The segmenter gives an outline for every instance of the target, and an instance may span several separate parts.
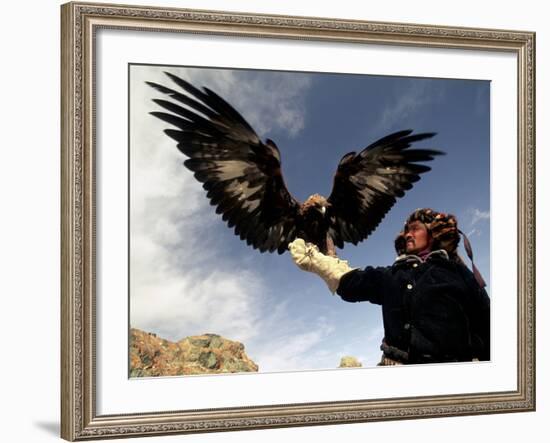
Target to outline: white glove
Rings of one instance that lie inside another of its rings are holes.
[[[357,268],[351,268],[346,260],[341,260],[335,257],[328,256],[321,253],[316,245],[310,243],[306,243],[303,239],[298,238],[289,244],[289,248],[292,259],[300,269],[317,274],[325,281],[330,291],[334,294],[339,284],[341,277],[348,272]]]

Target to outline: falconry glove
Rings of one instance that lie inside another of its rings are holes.
[[[347,261],[338,259],[338,258],[325,255],[321,253],[316,245],[310,243],[306,243],[303,239],[298,238],[289,244],[289,249],[293,260],[300,269],[317,274],[325,281],[332,294],[336,292],[341,278],[343,275],[356,268],[351,268]]]

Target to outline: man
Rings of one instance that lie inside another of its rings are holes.
[[[425,208],[416,210],[407,219],[404,229],[396,238],[395,245],[398,256],[392,267],[367,267],[363,270],[351,268],[346,261],[321,254],[316,246],[297,239],[289,245],[292,258],[301,269],[318,274],[324,279],[332,293],[336,292],[346,302],[368,301],[382,306],[384,329],[385,336],[381,346],[383,353],[381,365],[387,365],[490,360],[490,303],[488,295],[483,288],[485,284],[474,265],[474,274],[467,268],[457,253],[457,248],[460,238],[455,217]],[[471,259],[470,244],[465,237],[465,246]]]

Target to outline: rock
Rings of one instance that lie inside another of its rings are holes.
[[[244,353],[244,344],[223,338],[219,335],[210,333],[197,336],[186,337],[175,343],[161,338],[154,334],[145,332],[138,329],[132,328],[130,332],[130,377],[163,376],[214,373],[257,372],[259,367]]]
[[[193,346],[200,347],[208,347],[210,344],[210,338],[201,336],[199,337],[189,337],[189,341]]]
[[[350,356],[345,356],[341,358],[341,359],[339,367],[342,368],[358,367],[362,367],[362,363],[358,361],[356,357]]]
[[[217,366],[218,362],[218,360],[216,356],[213,352],[202,352],[200,355],[198,360],[200,364],[204,367],[208,369],[213,369]]]
[[[214,349],[219,348],[221,348],[223,345],[223,339],[218,335],[213,335],[211,338],[209,347]]]

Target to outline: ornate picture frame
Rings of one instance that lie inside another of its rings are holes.
[[[527,411],[535,410],[535,36],[532,32],[461,28],[427,25],[384,23],[334,19],[280,16],[71,2],[62,6],[62,70],[62,174],[61,181],[62,295],[61,436],[70,441],[100,438],[156,435],[330,424]],[[172,402],[163,410],[100,412],[103,401],[100,394],[102,383],[98,383],[97,351],[101,344],[97,332],[99,322],[109,321],[98,317],[98,290],[106,291],[109,283],[100,278],[102,263],[97,259],[103,237],[98,234],[98,214],[105,210],[96,190],[107,173],[98,169],[97,147],[98,137],[97,116],[102,110],[97,101],[100,78],[97,72],[98,52],[98,33],[106,30],[126,34],[209,36],[224,39],[255,39],[259,41],[308,42],[335,45],[377,46],[381,48],[406,48],[433,51],[477,51],[488,54],[507,54],[513,56],[518,87],[513,93],[516,98],[517,134],[516,152],[517,164],[517,216],[513,218],[517,227],[517,260],[515,286],[508,295],[515,306],[515,337],[513,353],[513,388],[493,389],[422,395],[405,394],[387,397],[329,399],[259,403],[232,406],[230,401],[220,406],[174,408]]]

